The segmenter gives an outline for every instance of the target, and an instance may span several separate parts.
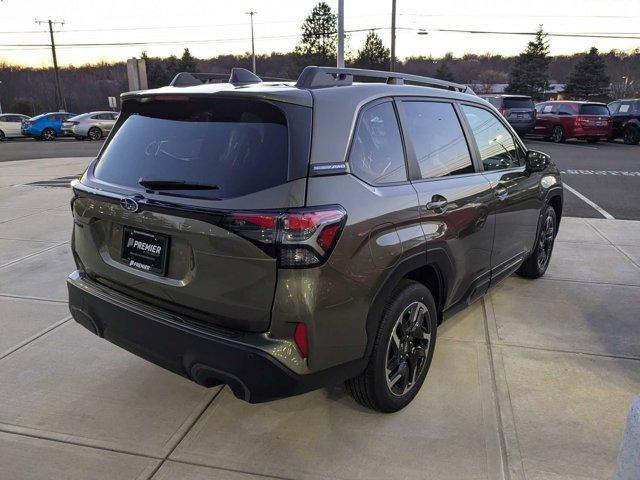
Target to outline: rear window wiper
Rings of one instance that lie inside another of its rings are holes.
[[[221,187],[217,185],[176,180],[151,179],[140,178],[138,183],[144,187],[151,190],[217,190]]]

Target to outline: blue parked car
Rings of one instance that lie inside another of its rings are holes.
[[[62,129],[62,123],[66,120],[76,115],[75,113],[59,112],[43,113],[28,120],[22,125],[22,134],[37,139],[50,141],[54,140],[59,136],[64,136]]]

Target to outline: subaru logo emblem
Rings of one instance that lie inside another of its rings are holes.
[[[136,212],[139,208],[138,202],[134,199],[130,197],[125,197],[120,200],[120,204],[123,209],[129,212]]]

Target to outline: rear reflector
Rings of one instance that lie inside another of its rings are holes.
[[[221,226],[251,241],[268,254],[277,257],[280,268],[308,268],[322,264],[329,256],[337,241],[346,220],[346,212],[339,206],[324,207],[309,209],[299,209],[282,212],[235,212],[224,217]]]
[[[302,323],[297,323],[295,328],[294,337],[295,342],[303,358],[308,358],[308,342],[307,329],[306,324]]]

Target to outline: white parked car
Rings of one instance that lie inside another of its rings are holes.
[[[82,140],[87,138],[91,140],[99,140],[108,134],[113,127],[120,113],[108,111],[97,111],[79,115],[68,119],[62,125],[62,130],[64,134],[74,136],[77,140]]]
[[[21,131],[22,123],[30,118],[30,117],[20,114],[16,114],[9,113],[5,114],[0,114],[0,142],[6,138],[17,137],[21,137],[23,136]]]

